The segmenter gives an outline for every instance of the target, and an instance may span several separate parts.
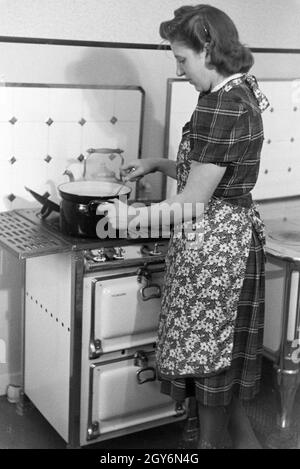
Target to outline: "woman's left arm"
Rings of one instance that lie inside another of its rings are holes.
[[[225,173],[226,167],[208,163],[209,164],[192,161],[191,168],[185,188],[182,192],[159,203],[154,204],[150,206],[138,207],[128,206],[116,199],[113,204],[106,203],[99,206],[97,213],[104,213],[114,229],[134,231],[136,227],[145,232],[150,229],[156,231],[161,227],[168,230],[171,225],[175,225],[184,221],[189,221],[202,215],[205,207]]]
[[[181,193],[176,195],[165,202],[169,201],[183,203],[200,203],[207,204],[221,180],[226,170],[226,166],[221,166],[210,163],[199,163],[195,161],[192,161],[189,175],[184,189]]]
[[[170,221],[170,223],[175,225],[183,221],[189,221],[202,215],[205,207],[209,201],[222,178],[226,170],[226,166],[221,166],[209,163],[200,163],[192,161],[190,171],[186,185],[182,192],[171,197],[166,200],[148,207],[141,208],[138,214],[142,226],[148,225],[150,219],[152,228],[154,223],[158,226],[162,224],[164,220]]]

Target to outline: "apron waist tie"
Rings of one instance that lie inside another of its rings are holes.
[[[251,208],[253,204],[253,201],[251,193],[247,193],[247,194],[240,195],[235,197],[217,197],[213,196],[212,198],[217,200],[221,200],[228,203],[246,208]]]

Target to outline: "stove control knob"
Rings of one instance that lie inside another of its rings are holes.
[[[116,246],[115,251],[113,255],[114,259],[124,259],[125,249],[121,247],[117,247]]]
[[[160,251],[159,251],[158,247],[158,243],[155,243],[154,246],[153,250],[150,250],[149,253],[150,255],[155,256],[159,256],[163,253]]]
[[[107,260],[107,256],[106,256],[104,248],[101,248],[96,251],[96,252],[93,259],[94,259],[95,262],[106,262]]]

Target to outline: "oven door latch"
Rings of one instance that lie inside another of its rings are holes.
[[[145,264],[145,265],[137,270],[137,281],[142,285],[140,289],[140,294],[143,301],[146,301],[155,298],[161,298],[161,286],[155,283],[152,283],[151,278],[151,273],[147,268],[147,264]]]
[[[142,368],[136,372],[136,377],[138,384],[143,384],[147,382],[154,381],[156,380],[156,372],[154,367],[150,366],[148,366],[148,357],[146,353],[142,350],[138,350],[134,355],[134,366],[137,366]]]

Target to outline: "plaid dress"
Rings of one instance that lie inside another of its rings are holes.
[[[228,82],[218,91],[200,95],[198,103],[189,123],[184,127],[182,140],[178,150],[177,167],[178,193],[184,189],[190,169],[192,160],[226,166],[226,171],[206,209],[201,223],[205,241],[193,249],[184,235],[171,237],[166,263],[165,285],[158,331],[157,354],[158,375],[162,381],[161,390],[180,402],[193,394],[201,404],[213,406],[230,404],[233,392],[241,399],[250,399],[258,392],[261,370],[261,355],[263,343],[264,297],[264,239],[262,222],[249,194],[257,179],[263,138],[261,111],[269,104],[258,88],[254,76],[244,75]]]

